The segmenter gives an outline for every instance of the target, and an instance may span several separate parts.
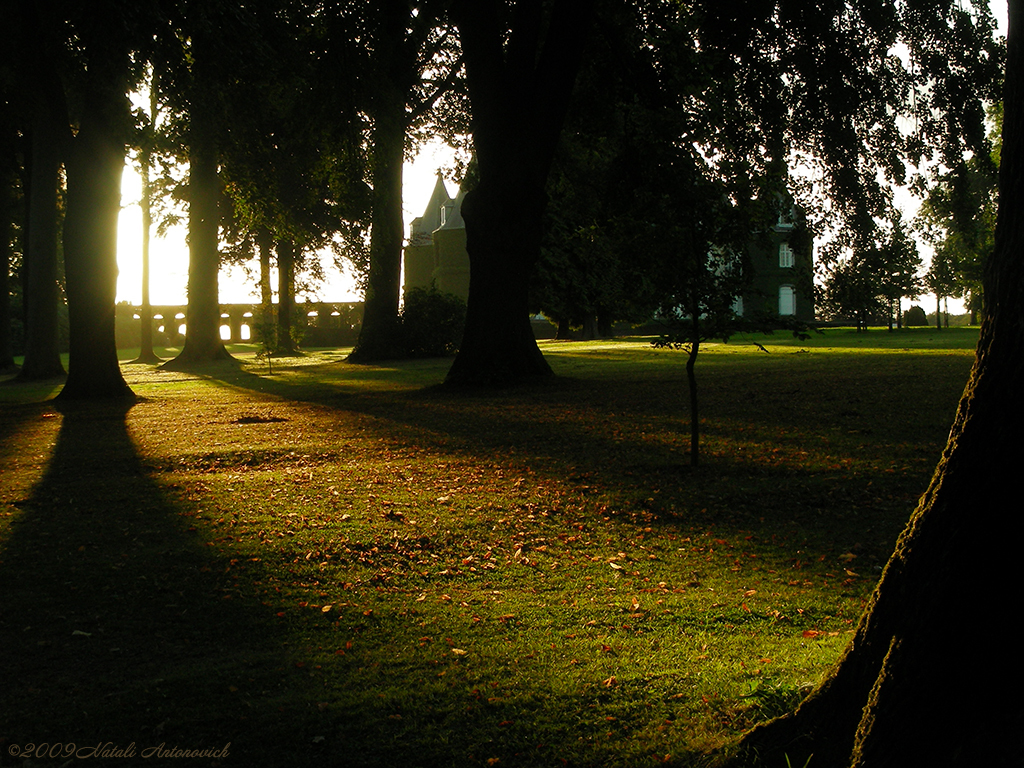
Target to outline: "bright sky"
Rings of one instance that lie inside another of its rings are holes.
[[[140,202],[141,194],[141,181],[135,169],[127,165],[122,178],[122,210],[119,217],[118,254],[119,274],[117,300],[140,304],[142,293],[141,271],[142,231]],[[152,305],[185,304],[188,266],[188,252],[185,226],[170,230],[166,238],[157,238],[153,227],[150,244],[150,261],[151,267],[150,296]],[[414,161],[406,164],[404,170],[403,206],[407,235],[410,221],[422,214],[435,184],[437,170],[451,162],[454,153],[441,143],[426,145]],[[258,302],[258,289],[254,279],[248,279],[242,268],[221,268],[219,287],[221,304]],[[363,298],[355,292],[351,276],[341,273],[334,267],[332,255],[328,254],[322,259],[328,280],[311,299],[327,301],[357,301]],[[456,186],[449,182],[449,191],[454,193]]]

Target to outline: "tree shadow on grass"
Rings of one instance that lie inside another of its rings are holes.
[[[172,500],[149,478],[126,429],[127,405],[62,404],[62,421],[50,464],[28,498],[18,500],[10,528],[0,543],[0,675],[4,689],[0,702],[0,765],[36,764],[13,758],[29,744],[73,744],[86,751],[100,745],[128,750],[133,743],[135,758],[112,760],[112,764],[135,765],[148,748],[221,751],[230,742],[226,757],[211,755],[188,761],[190,765],[306,765],[318,758],[312,734],[283,731],[306,719],[316,728],[316,718],[282,715],[281,703],[309,702],[308,681],[289,663],[285,634],[275,628],[272,610],[251,594],[252,574],[237,576],[243,565],[229,560],[190,530]],[[144,764],[181,763],[148,758]]]

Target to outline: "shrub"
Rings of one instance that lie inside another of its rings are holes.
[[[918,305],[913,305],[903,314],[903,325],[907,327],[920,326],[924,326],[928,324],[927,317],[924,309]]]
[[[453,354],[458,350],[465,322],[466,304],[459,296],[439,291],[432,285],[429,289],[415,288],[406,293],[401,317],[403,338],[406,354],[411,357],[439,357]]]

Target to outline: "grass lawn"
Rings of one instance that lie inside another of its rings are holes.
[[[140,400],[131,407],[52,404],[60,383],[0,384],[0,766],[67,764],[22,756],[30,743],[61,754],[102,747],[111,765],[368,766],[695,766],[750,724],[791,708],[839,655],[939,456],[972,361],[977,329],[915,329],[897,333],[833,330],[807,341],[759,336],[768,355],[743,338],[705,348],[698,363],[704,467],[687,467],[689,431],[683,353],[651,349],[647,339],[541,344],[558,378],[519,389],[456,395],[438,387],[451,361],[434,360],[351,367],[340,349],[275,360],[272,375],[243,347],[234,348],[241,363],[183,375],[125,363],[123,371]],[[227,755],[177,758],[169,750],[225,750]]]

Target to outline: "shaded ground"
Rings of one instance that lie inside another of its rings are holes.
[[[0,765],[22,765],[9,756],[29,743],[218,749],[231,742],[227,758],[194,758],[194,765],[650,765],[667,758],[688,763],[754,721],[794,704],[802,687],[835,658],[936,461],[971,361],[968,349],[841,351],[780,346],[767,356],[730,345],[705,358],[700,370],[707,466],[695,473],[685,465],[688,436],[681,360],[638,344],[549,345],[559,379],[543,386],[465,398],[423,386],[443,377],[444,360],[365,369],[343,365],[336,353],[275,363],[275,375],[213,367],[200,376],[125,368],[141,401],[128,411],[86,406],[63,412],[1,392],[0,663],[6,691],[0,706]]]

